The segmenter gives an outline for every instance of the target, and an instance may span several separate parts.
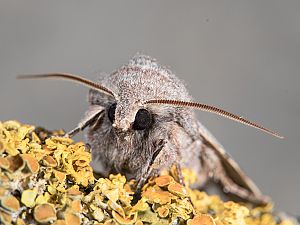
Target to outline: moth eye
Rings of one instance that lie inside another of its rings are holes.
[[[143,130],[149,128],[152,124],[152,116],[150,112],[145,109],[139,109],[135,117],[135,120],[133,124],[133,129],[136,130]]]
[[[113,123],[115,119],[115,115],[116,105],[118,104],[114,103],[110,105],[108,109],[108,117],[111,122],[112,123]]]

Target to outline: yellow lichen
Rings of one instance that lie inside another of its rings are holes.
[[[26,225],[24,221],[22,219],[18,218],[16,222],[16,225]]]
[[[207,225],[292,225],[291,220],[287,219],[278,222],[272,214],[272,205],[255,208],[234,202],[224,202],[216,195],[210,196],[204,192],[185,187],[177,183],[176,168],[163,172],[161,176],[150,178],[142,190],[142,197],[134,206],[132,202],[135,184],[134,180],[126,181],[125,177],[119,174],[111,175],[107,178],[95,179],[90,163],[91,155],[82,142],[76,143],[71,139],[63,137],[64,132],[60,130],[51,132],[41,128],[21,124],[15,121],[7,121],[0,124],[0,224],[15,224],[19,225],[32,224],[74,225],[78,224],[91,225],[113,225],[126,224],[141,225],[145,224],[164,225],[170,224]],[[197,178],[195,172],[183,168],[184,182],[189,185],[195,182]]]
[[[24,190],[21,197],[21,203],[22,203],[26,206],[30,208],[35,206],[35,199],[37,195],[37,190],[35,189],[32,190],[28,189],[29,190]]]

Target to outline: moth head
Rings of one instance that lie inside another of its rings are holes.
[[[113,103],[107,108],[107,112],[108,118],[114,128],[119,129],[123,131],[126,131],[130,129],[137,131],[147,130],[150,129],[153,123],[153,117],[152,113],[148,110],[144,108],[141,108],[134,111],[134,115],[128,118],[126,116],[125,118],[121,116],[122,112],[116,115],[116,111],[118,106],[117,103]]]

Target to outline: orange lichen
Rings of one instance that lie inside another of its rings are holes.
[[[10,167],[10,163],[8,159],[6,158],[0,157],[0,167],[4,169],[8,169]]]
[[[55,177],[56,177],[59,182],[64,182],[66,178],[66,175],[68,175],[64,172],[59,171],[55,170],[54,169],[54,173],[53,171]]]
[[[7,192],[5,188],[0,186],[0,199],[3,195],[4,197],[6,193]]]
[[[161,176],[156,178],[155,181],[156,184],[161,187],[167,186],[173,182],[174,182],[174,178],[168,175],[163,175]]]
[[[72,196],[74,197],[78,197],[79,195],[79,198],[82,194],[83,193],[79,190],[79,186],[77,185],[75,185],[73,186],[67,190],[68,196],[69,194],[72,198]]]
[[[164,206],[160,206],[162,207],[158,207],[157,210],[159,216],[163,218],[167,217],[169,213],[169,208],[168,208]]]
[[[178,195],[180,197],[187,197],[188,195],[187,190],[184,188],[186,187],[184,187],[178,183],[172,183],[168,185],[168,190],[175,195]]]
[[[5,209],[10,210],[8,211],[14,212],[18,211],[20,207],[19,201],[14,196],[8,195],[10,196],[5,196],[1,198],[1,206]]]
[[[27,166],[32,173],[36,173],[38,172],[40,167],[38,162],[37,159],[32,156],[33,155],[27,154],[22,154],[21,156],[26,163]]]
[[[56,161],[52,156],[48,155],[44,157],[43,161],[46,166],[55,167],[57,166],[57,162]]]
[[[79,200],[75,200],[71,202],[71,207],[72,211],[76,213],[81,212],[82,208],[81,201]]]
[[[79,217],[76,215],[72,213],[65,213],[65,221],[67,225],[80,225],[81,222],[80,217]]]
[[[123,225],[129,225],[135,223],[135,222],[137,218],[137,213],[135,213],[128,217],[124,217],[118,214],[117,212],[113,211],[112,210],[112,215],[115,220],[119,223]]]
[[[134,225],[143,225],[143,222],[139,220],[137,221],[136,222]]]
[[[200,216],[195,216],[194,218],[187,221],[187,225],[216,225],[215,221],[214,220],[211,216],[207,215],[198,215]]]
[[[142,189],[142,197],[134,206],[132,202],[136,184],[135,180],[126,181],[125,177],[119,174],[110,176],[106,178],[95,179],[92,168],[89,164],[91,160],[91,154],[82,142],[76,143],[70,138],[56,136],[65,134],[62,130],[51,132],[41,128],[36,129],[29,125],[23,125],[15,121],[0,123],[0,224],[11,224],[22,225],[27,224],[80,225],[118,225],[123,224],[146,225],[150,224],[157,225],[185,225],[203,224],[210,225],[293,225],[290,219],[286,218],[278,222],[272,214],[272,205],[255,208],[232,202],[224,202],[217,196],[207,194],[198,190],[192,190],[179,184],[175,167],[158,177],[151,177]],[[196,173],[183,168],[184,179],[186,184],[192,184],[196,179]]]
[[[41,204],[35,207],[33,215],[36,221],[42,223],[44,223],[56,220],[56,211],[53,205],[46,203],[45,204]]]
[[[167,191],[159,190],[155,189],[157,188],[149,187],[147,190],[142,193],[142,196],[146,198],[151,202],[155,203],[164,204],[171,203],[171,201],[174,197],[175,199],[174,195]]]
[[[67,225],[65,221],[63,220],[59,220],[55,221],[52,225]]]
[[[1,212],[0,210],[0,221],[5,225],[11,225],[12,223],[12,216],[9,214],[5,212]]]

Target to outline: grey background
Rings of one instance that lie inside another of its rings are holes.
[[[202,112],[198,112],[198,117],[214,134],[239,163],[249,176],[253,178],[265,194],[272,196],[278,209],[294,214],[300,214],[299,198],[300,183],[299,118],[300,108],[299,104],[300,36],[300,0],[287,0],[215,1],[173,1],[169,0],[159,1],[31,1],[1,0],[0,5],[0,88],[1,120],[15,119],[32,124],[41,125],[51,129],[62,128],[68,130],[74,127],[86,109],[86,89],[64,81],[15,81],[15,74],[38,73],[58,71],[80,74],[95,81],[101,71],[110,72],[127,61],[130,57],[139,51],[157,58],[161,64],[168,65],[179,77],[183,79],[194,98],[202,102],[218,106],[263,124],[280,132],[287,139],[281,140],[228,120]]]

